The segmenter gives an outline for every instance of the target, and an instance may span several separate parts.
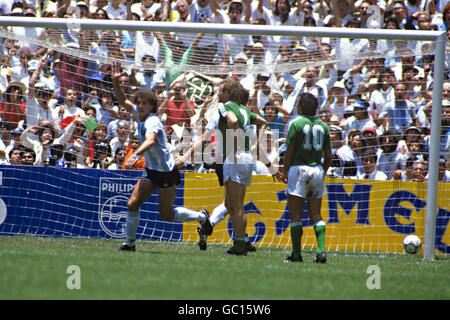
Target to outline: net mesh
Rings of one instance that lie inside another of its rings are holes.
[[[130,97],[141,88],[155,91],[167,111],[161,114],[174,154],[184,153],[200,136],[206,124],[213,119],[219,104],[216,93],[221,80],[230,77],[239,80],[249,93],[248,108],[273,122],[266,147],[269,154],[281,163],[288,123],[297,116],[296,100],[300,92],[310,92],[317,96],[320,106],[318,114],[329,126],[332,135],[334,160],[327,177],[327,194],[322,215],[329,224],[327,231],[327,250],[401,252],[401,238],[408,233],[401,228],[412,221],[417,225],[413,231],[423,239],[425,209],[416,202],[425,198],[425,184],[419,181],[426,181],[433,82],[434,42],[375,39],[323,38],[210,34],[168,33],[110,30],[81,30],[69,24],[67,29],[9,27],[0,29],[0,37],[4,38],[3,63],[0,83],[4,99],[2,106],[2,121],[5,162],[23,164],[12,159],[10,141],[21,141],[35,151],[35,165],[62,166],[120,169],[133,141],[135,125],[129,114],[120,111],[111,83],[111,64],[120,61],[124,71],[121,85]],[[245,203],[251,240],[261,246],[290,247],[289,222],[283,185],[272,184],[263,168],[256,166],[253,186],[248,190]],[[184,166],[185,178],[184,204],[197,210],[206,207],[211,211],[222,201],[223,191],[217,184],[212,168],[192,160],[195,155]],[[449,117],[447,92],[444,84],[440,180],[449,179]],[[39,133],[37,128],[48,119],[56,129],[58,140],[53,144],[62,145],[60,152],[52,148],[42,150],[33,143]],[[232,242],[231,223],[228,216],[217,227],[211,241],[217,243]],[[379,176],[365,176],[362,151],[370,148],[375,151]],[[194,114],[176,113],[171,109],[181,98],[174,90],[180,84]],[[185,224],[181,241],[197,241],[196,224]],[[305,248],[312,248],[315,244],[315,235],[305,215]],[[439,208],[448,213],[448,195],[439,199]],[[107,160],[99,159],[101,142],[105,142]],[[406,107],[401,113],[394,110],[396,100]],[[157,231],[159,239],[170,240],[171,236]],[[214,136],[203,145],[205,149],[214,144]],[[366,217],[366,204],[374,216]],[[144,223],[151,225],[156,217],[152,216]],[[20,105],[21,113],[8,105]],[[79,115],[84,126],[73,120]],[[445,216],[441,227],[445,238]],[[397,180],[383,183],[374,180]],[[442,194],[449,188],[444,183]],[[405,215],[403,209],[413,213]]]

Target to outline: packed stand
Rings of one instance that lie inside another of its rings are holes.
[[[204,139],[200,163],[194,153],[184,158],[184,171],[212,172],[215,164],[202,160],[207,152],[214,159],[217,139],[214,134],[216,118],[211,108],[218,101],[214,95],[220,80],[231,77],[240,81],[248,94],[240,100],[253,112],[262,115],[268,124],[263,144],[270,158],[282,165],[285,138],[290,123],[298,117],[296,103],[300,93],[309,92],[315,95],[320,105],[318,115],[329,127],[332,140],[333,162],[327,177],[383,180],[426,181],[430,146],[431,104],[434,56],[430,52],[430,44],[425,42],[392,42],[388,40],[338,39],[273,36],[224,35],[212,37],[204,35],[101,30],[70,30],[12,27],[7,30],[29,38],[50,40],[68,51],[48,48],[24,40],[2,39],[0,83],[1,96],[0,113],[1,123],[0,164],[115,169],[125,169],[123,163],[138,146],[137,123],[127,111],[118,104],[111,83],[111,65],[100,59],[83,57],[101,57],[165,67],[124,69],[119,81],[131,102],[138,89],[154,90],[160,100],[159,112],[175,155],[184,156],[198,139]],[[0,14],[28,18],[38,17],[81,18],[145,21],[187,22],[349,28],[377,28],[411,30],[449,30],[450,8],[448,1],[320,0],[273,0],[182,0],[102,1],[38,0],[34,1],[0,0]],[[445,64],[442,104],[439,181],[450,182],[450,53]],[[183,76],[187,73],[176,68],[185,64],[209,65],[218,72],[199,96],[195,94],[197,83]],[[281,72],[239,73],[234,71],[241,67],[289,63],[301,65],[297,69]],[[362,58],[357,54],[369,51],[384,53],[372,58]],[[268,174],[265,166],[256,163],[254,174]],[[141,170],[146,164],[141,158],[132,169]],[[379,19],[372,19],[375,10]]]

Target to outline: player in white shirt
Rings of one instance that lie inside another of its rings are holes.
[[[179,172],[174,159],[169,149],[164,127],[157,114],[158,100],[154,92],[145,90],[138,91],[135,96],[135,105],[127,99],[123,90],[120,86],[118,79],[123,75],[119,61],[112,65],[112,73],[113,85],[119,104],[132,113],[137,121],[137,127],[140,145],[126,161],[125,166],[130,168],[137,159],[144,155],[146,165],[146,169],[143,176],[137,183],[128,201],[128,212],[126,226],[126,241],[116,250],[135,251],[136,232],[139,225],[139,209],[143,202],[159,188],[159,211],[161,218],[165,221],[198,221],[207,235],[211,235],[213,229],[207,210],[195,211],[182,207],[173,207],[176,193],[176,187],[181,181]]]

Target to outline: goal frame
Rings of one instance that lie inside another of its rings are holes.
[[[432,103],[431,132],[429,167],[429,176],[427,188],[424,247],[424,259],[434,260],[434,256],[436,229],[438,179],[442,102],[445,55],[447,36],[445,31],[398,30],[376,29],[332,28],[324,27],[280,26],[232,24],[218,24],[167,22],[144,21],[80,19],[48,18],[31,18],[1,16],[0,21],[0,26],[5,27],[17,26],[24,27],[70,28],[91,29],[108,29],[138,31],[169,32],[196,33],[230,34],[267,35],[289,36],[351,38],[427,41],[432,41],[436,43],[435,50]]]

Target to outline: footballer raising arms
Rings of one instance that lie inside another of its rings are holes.
[[[130,251],[135,251],[136,232],[139,225],[139,209],[143,202],[159,188],[159,214],[164,221],[198,221],[209,236],[212,232],[212,228],[207,210],[203,210],[199,212],[182,207],[173,207],[176,193],[176,186],[180,184],[180,175],[174,159],[168,148],[164,127],[157,114],[158,108],[158,100],[154,92],[146,90],[139,90],[135,95],[134,103],[129,100],[120,86],[118,79],[123,75],[120,62],[114,62],[112,66],[112,75],[113,85],[119,104],[127,109],[134,117],[137,122],[137,127],[140,144],[126,162],[125,166],[130,168],[137,159],[144,155],[146,166],[144,173],[137,183],[127,203],[128,211],[126,226],[126,241],[117,250]]]

